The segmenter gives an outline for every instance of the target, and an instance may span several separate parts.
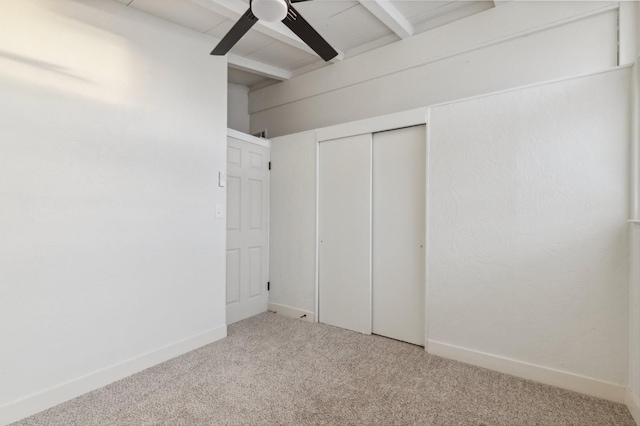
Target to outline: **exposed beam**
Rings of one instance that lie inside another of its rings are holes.
[[[257,31],[279,41],[309,53],[316,55],[314,51],[302,41],[290,30],[279,22],[275,23],[268,23],[259,21],[252,27]],[[239,0],[190,0],[199,5],[234,21],[247,11],[249,5]],[[332,61],[341,61],[344,57],[344,52],[337,49],[338,55]]]
[[[227,62],[229,67],[237,69],[281,81],[288,80],[290,79],[292,75],[291,71],[270,65],[241,56],[229,53],[227,56]],[[205,5],[210,2],[208,1],[191,0],[195,3]],[[132,0],[116,0],[122,3],[128,5],[134,1]],[[212,37],[212,43],[218,43],[220,40],[216,38]]]
[[[428,31],[433,29],[473,15],[495,7],[495,1],[476,1],[468,2],[466,6],[456,8],[448,11],[419,25],[414,26],[416,35],[417,34]]]
[[[249,72],[282,81],[291,79],[291,72],[287,70],[266,64],[244,57],[229,53],[227,54],[228,60],[228,65],[233,68]]]
[[[411,37],[414,33],[414,29],[412,25],[397,9],[390,0],[359,0],[361,4],[397,35],[401,38],[404,39]]]

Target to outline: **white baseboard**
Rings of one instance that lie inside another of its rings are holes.
[[[431,354],[508,374],[522,378],[550,385],[619,403],[625,403],[625,399],[627,388],[613,383],[607,382],[541,366],[471,350],[439,342],[429,340],[427,346],[427,352]]]
[[[294,318],[301,319],[308,322],[314,322],[314,314],[313,312],[278,304],[272,303],[268,303],[268,311],[274,312],[281,315]]]
[[[637,396],[632,393],[630,389],[627,388],[626,393],[626,405],[635,421],[637,425],[640,425],[640,401]]]
[[[4,405],[0,406],[0,425],[6,425],[37,413],[89,392],[188,352],[221,339],[227,336],[227,329],[225,325],[162,347],[71,380]]]

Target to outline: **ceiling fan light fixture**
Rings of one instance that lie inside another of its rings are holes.
[[[275,22],[282,21],[287,15],[288,5],[286,0],[252,0],[251,7],[252,13],[260,20],[267,22]]]

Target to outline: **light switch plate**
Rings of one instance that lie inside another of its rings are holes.
[[[226,185],[226,173],[222,171],[220,171],[219,174],[219,187],[225,187]]]
[[[224,206],[221,204],[216,204],[215,207],[215,217],[216,219],[220,219],[224,218]]]

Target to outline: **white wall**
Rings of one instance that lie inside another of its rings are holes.
[[[226,168],[226,60],[209,56],[210,39],[107,0],[3,0],[0,4],[0,242],[0,347],[0,424],[13,420],[225,335],[225,222],[213,220],[215,203],[225,205],[225,191],[217,186],[217,172]]]
[[[629,352],[628,381],[630,393],[627,403],[637,423],[640,423],[640,224],[630,225],[630,260],[629,303]],[[640,181],[639,176],[640,170],[639,166],[640,158],[640,65],[637,59],[633,71],[633,94],[634,98],[633,107],[633,130],[632,155],[631,160],[633,168],[631,176],[631,183],[633,188],[632,199],[631,218],[640,219],[640,211],[638,207],[638,201],[640,197]],[[637,22],[640,27],[640,14]]]
[[[269,303],[279,305],[273,309],[280,311],[283,306],[309,312],[315,312],[316,248],[316,143],[315,132],[312,131],[271,139],[271,150],[272,168],[270,177],[271,187],[270,214],[270,276],[271,288],[269,296]]]
[[[627,379],[628,247],[627,225],[629,180],[630,67],[604,73],[534,86],[432,108],[429,119],[431,123],[429,217],[428,339],[430,351],[593,395],[622,402]],[[311,239],[315,231],[316,150],[312,146],[313,131],[272,139],[274,171],[273,189],[287,204],[287,209],[272,208],[272,235],[272,278],[275,283],[270,299],[302,311],[312,311],[315,261]],[[330,132],[324,128],[317,135]]]
[[[640,56],[640,5],[637,4],[639,3],[635,3],[635,18],[634,22],[635,24],[636,50],[636,63],[637,61],[637,57]]]
[[[547,80],[586,73],[617,65],[617,7],[615,3],[588,2],[510,2],[499,7],[366,53],[272,86],[251,92],[249,98],[252,133],[268,127],[270,136],[278,136],[415,108]]]
[[[638,225],[631,225],[630,236],[630,256],[631,262],[629,296],[629,352],[628,381],[631,398],[627,403],[637,423],[640,423],[640,262],[638,259],[640,256],[640,224]]]
[[[227,93],[227,126],[232,129],[245,133],[250,133],[250,118],[248,110],[248,95],[249,91],[248,87],[241,85],[229,83]]]
[[[430,113],[428,180],[428,340],[434,342],[511,359],[619,385],[627,385],[628,235],[626,220],[628,212],[630,68],[595,75],[436,107]]]
[[[637,423],[640,424],[640,259],[640,224],[630,225],[629,235],[630,239],[630,270],[629,293],[629,353],[628,378],[629,392],[627,396],[627,405]],[[633,68],[633,111],[632,115],[633,133],[631,165],[632,165],[631,182],[631,202],[630,217],[634,219],[640,219],[640,84],[640,6],[634,1],[635,11],[630,6],[626,6],[628,13],[636,12],[633,20],[634,30],[627,31],[636,38],[635,64]],[[628,17],[626,22],[632,21]],[[629,23],[626,27],[632,27]]]
[[[640,48],[639,39],[640,35],[638,26],[638,22],[640,11],[637,1],[621,1],[619,8],[619,62],[621,65],[634,64]]]

